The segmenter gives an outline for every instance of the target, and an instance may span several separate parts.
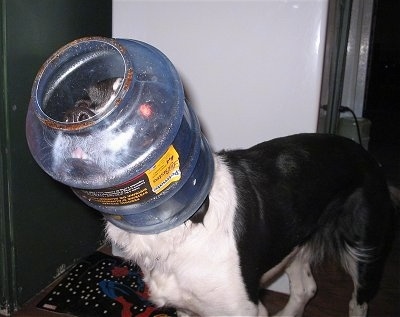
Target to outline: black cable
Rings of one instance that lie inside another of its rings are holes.
[[[357,133],[360,146],[361,144],[362,146],[362,142],[360,130],[358,120],[353,110],[348,107],[342,106],[340,106],[339,109],[340,112],[350,112],[352,115],[354,119],[356,125]]]

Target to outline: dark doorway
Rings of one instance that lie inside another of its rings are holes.
[[[389,179],[393,183],[400,185],[400,23],[399,19],[400,15],[400,1],[382,0],[375,0],[371,42],[369,71],[367,81],[366,94],[366,98],[364,110],[364,116],[372,121],[369,149],[382,164]]]

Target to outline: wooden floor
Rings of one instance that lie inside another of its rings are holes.
[[[353,287],[351,279],[341,268],[328,263],[321,267],[314,269],[314,277],[316,281],[318,289],[316,296],[310,301],[305,310],[303,317],[339,317],[348,316],[348,303],[351,297]],[[398,232],[393,248],[385,267],[385,271],[382,280],[380,289],[377,295],[369,305],[369,317],[400,317],[400,232]],[[280,310],[286,303],[288,296],[274,292],[266,291],[263,301],[267,305],[270,316]]]
[[[332,264],[325,264],[324,266],[314,270],[314,276],[318,287],[318,291],[315,297],[308,304],[304,313],[304,317],[340,317],[347,316],[348,312],[348,302],[351,296],[352,290],[352,282],[346,273]],[[393,317],[400,316],[400,234],[398,234],[395,241],[393,249],[387,262],[380,290],[376,298],[370,304],[370,308],[369,317]],[[13,314],[14,317],[65,317],[69,315],[48,312],[35,308],[37,303],[52,287],[51,285],[19,311]],[[265,291],[263,298],[264,303],[266,303],[270,315],[276,312],[284,306],[289,296],[283,294],[270,291]]]

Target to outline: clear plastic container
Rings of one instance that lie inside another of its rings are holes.
[[[128,231],[146,234],[152,234],[167,230],[181,224],[193,215],[201,205],[210,191],[214,169],[212,154],[206,139],[201,132],[198,120],[192,109],[186,104],[182,84],[174,66],[160,51],[145,43],[132,40],[93,37],[80,39],[65,46],[51,56],[41,68],[34,82],[26,123],[26,134],[31,153],[43,170],[56,180],[72,187],[76,195],[88,205],[102,212],[107,220]]]

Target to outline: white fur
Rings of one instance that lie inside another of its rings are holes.
[[[215,160],[216,168],[213,187],[210,193],[210,205],[203,224],[195,224],[189,221],[185,224],[168,231],[153,235],[140,235],[123,231],[110,223],[107,224],[107,237],[122,250],[126,258],[135,261],[141,267],[150,291],[151,300],[158,306],[164,305],[177,307],[180,315],[223,316],[247,316],[268,315],[264,307],[255,305],[248,298],[241,275],[237,248],[235,243],[233,225],[235,208],[237,203],[236,194],[232,177],[226,165],[216,155]]]
[[[57,133],[52,146],[53,170],[61,170],[60,165],[65,164],[65,159],[73,158],[90,160],[105,171],[103,173],[112,173],[116,166],[122,165],[120,157],[126,156],[129,152],[129,145],[132,139],[135,135],[135,130],[133,127],[129,127],[122,131],[120,130],[100,132],[94,136],[90,135],[73,135],[73,136],[63,133]]]
[[[367,316],[368,308],[368,304],[366,303],[361,304],[363,305],[359,305],[357,302],[355,293],[353,293],[351,301],[349,303],[349,316],[352,317],[365,317]]]
[[[74,187],[80,188],[81,184],[79,179],[70,174],[77,167],[73,164],[80,164],[87,173],[87,175],[81,177],[92,177],[91,170],[95,170],[96,179],[91,178],[91,183],[96,181],[99,185],[106,183],[110,177],[117,177],[126,172],[126,158],[133,154],[131,150],[130,144],[136,137],[134,127],[126,127],[124,130],[100,131],[96,134],[70,135],[66,133],[57,132],[51,146],[51,160],[51,171],[55,178]],[[78,181],[78,183],[73,182]]]

